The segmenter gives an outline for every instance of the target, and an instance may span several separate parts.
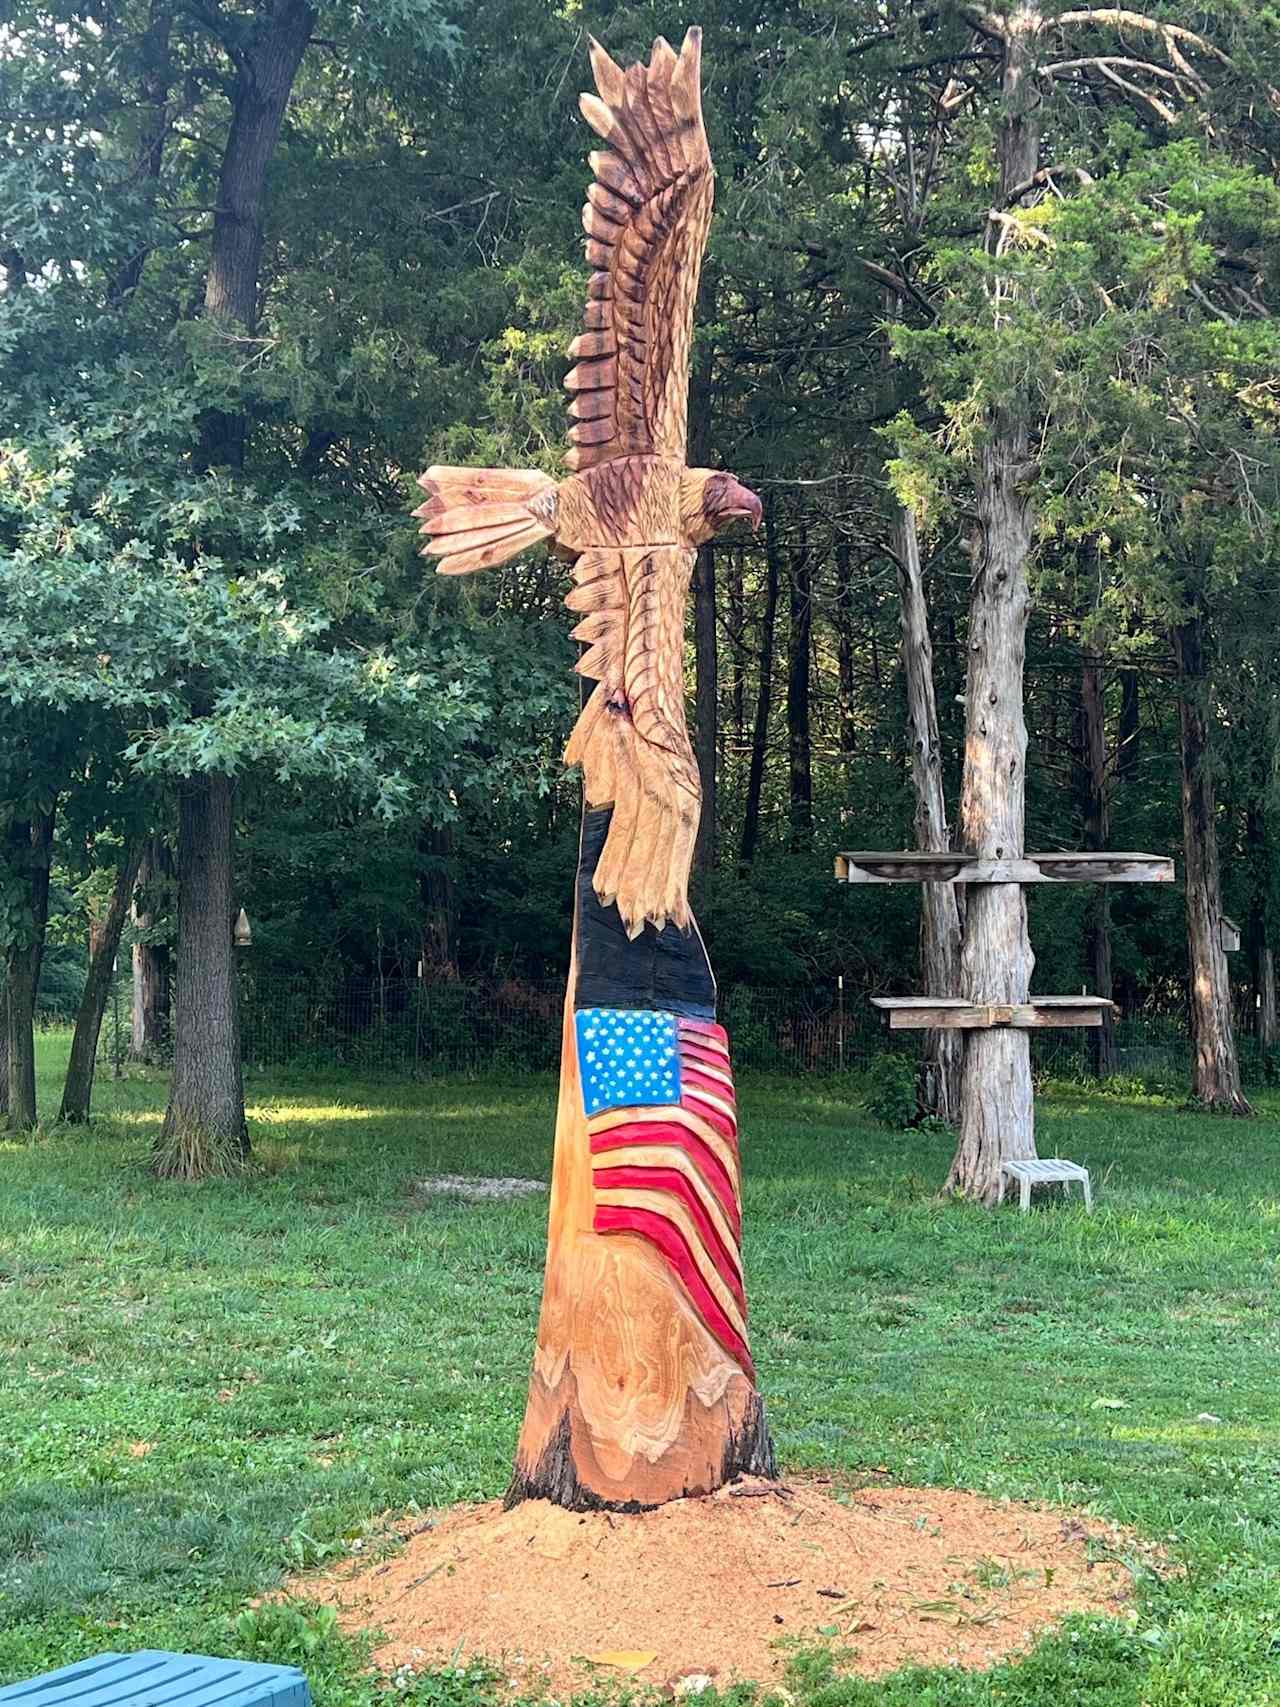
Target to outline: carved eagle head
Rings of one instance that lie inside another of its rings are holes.
[[[688,469],[683,475],[681,487],[681,524],[687,543],[700,546],[725,530],[735,519],[748,518],[754,531],[759,527],[763,512],[761,499],[729,473],[704,469]]]

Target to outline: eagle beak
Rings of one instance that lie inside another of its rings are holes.
[[[752,531],[757,532],[761,524],[763,513],[762,501],[759,496],[736,480],[732,480],[724,495],[724,506],[722,512],[727,520],[742,517],[750,520]]]

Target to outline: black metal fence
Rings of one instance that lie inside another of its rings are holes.
[[[241,1021],[244,1058],[250,1067],[384,1076],[505,1076],[556,1071],[559,1060],[564,983],[366,980],[270,977],[248,971],[242,974]],[[728,1029],[738,1069],[821,1077],[862,1074],[887,1052],[915,1055],[923,1045],[923,1032],[890,1033],[862,994],[850,994],[835,981],[801,987],[729,987],[721,990],[719,1018]],[[1120,1019],[1116,1028],[1116,1072],[1147,1083],[1185,1081],[1190,1067],[1187,1031],[1180,1016],[1148,1013]],[[1091,1075],[1090,1033],[1073,1029],[1032,1032],[1033,1061],[1039,1076],[1083,1080]],[[123,978],[107,1010],[100,1045],[102,1059],[120,1063],[131,1056],[130,986]],[[1243,1074],[1253,1084],[1271,1080],[1274,1066],[1243,1026],[1240,1044]]]

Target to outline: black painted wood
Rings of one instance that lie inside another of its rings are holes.
[[[576,894],[577,920],[577,979],[574,998],[576,1008],[609,1007],[667,1011],[693,1018],[715,1019],[716,986],[697,925],[684,932],[670,923],[660,933],[647,923],[639,937],[629,941],[616,906],[602,906],[591,884],[607,833],[613,808],[588,809],[583,816]]]

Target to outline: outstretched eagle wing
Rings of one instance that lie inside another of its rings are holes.
[[[590,280],[584,331],[569,348],[577,363],[564,382],[572,394],[569,466],[577,472],[621,456],[650,455],[686,459],[690,347],[699,277],[712,211],[714,175],[700,106],[701,31],[690,28],[678,57],[662,37],[654,43],[649,65],[637,64],[624,72],[594,39],[589,50],[599,95],[583,94],[581,113],[609,146],[589,157],[594,176],[583,213],[588,259],[595,269]]]

